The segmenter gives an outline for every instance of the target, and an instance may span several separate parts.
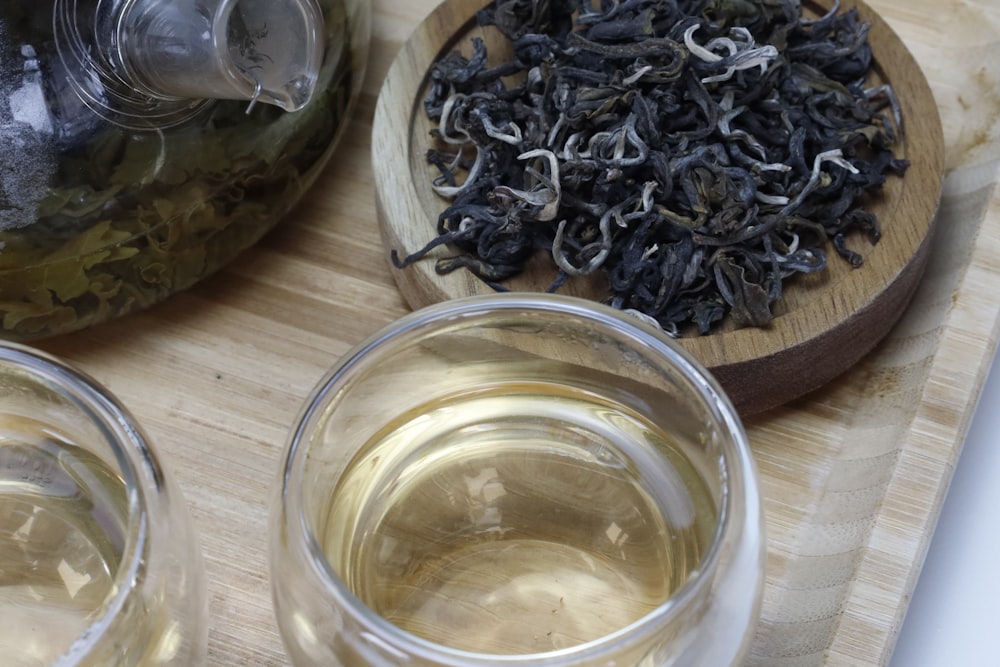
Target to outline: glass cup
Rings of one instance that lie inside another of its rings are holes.
[[[272,520],[271,579],[277,622],[294,665],[395,666],[562,665],[724,666],[739,662],[756,623],[763,579],[764,539],[755,467],[741,422],[716,382],[668,336],[636,318],[590,301],[551,295],[499,294],[451,301],[414,312],[355,347],[316,387],[290,438]]]
[[[199,665],[204,661],[207,641],[207,603],[202,560],[187,510],[180,493],[161,466],[141,430],[119,402],[93,380],[48,355],[14,344],[0,344],[0,663],[6,667]]]

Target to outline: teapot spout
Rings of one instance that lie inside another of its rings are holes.
[[[298,110],[309,102],[315,90],[324,55],[324,34],[323,13],[315,0],[134,0],[125,4],[116,29],[115,67],[126,80],[147,96],[163,99],[231,99],[272,104],[288,111]]]

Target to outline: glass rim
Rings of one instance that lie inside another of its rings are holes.
[[[89,375],[46,352],[18,343],[0,340],[0,365],[20,370],[33,380],[69,399],[96,425],[113,453],[127,492],[128,513],[122,558],[112,580],[113,590],[107,595],[87,626],[56,660],[53,667],[73,667],[81,664],[96,647],[122,612],[141,579],[149,541],[149,507],[150,489],[162,490],[163,473],[147,439],[125,407],[102,385]]]
[[[482,667],[499,664],[544,664],[552,667],[573,665],[582,660],[592,660],[619,647],[627,638],[647,636],[678,617],[698,600],[720,564],[722,546],[727,536],[748,529],[736,520],[734,488],[756,490],[749,441],[737,411],[715,378],[688,352],[658,327],[606,305],[577,297],[547,293],[508,292],[464,297],[441,302],[410,312],[372,334],[344,353],[313,389],[294,424],[283,462],[280,492],[282,517],[296,532],[293,542],[305,550],[307,561],[324,586],[324,594],[337,600],[362,626],[378,628],[389,640],[379,638],[380,644],[453,667]],[[688,384],[724,433],[720,471],[722,481],[719,514],[710,546],[695,572],[659,606],[627,625],[594,640],[551,651],[515,654],[483,653],[459,649],[422,638],[389,622],[358,598],[330,565],[305,514],[301,480],[315,425],[328,405],[324,402],[357,369],[370,363],[370,353],[444,323],[473,320],[502,312],[527,311],[574,316],[644,343],[665,358]]]

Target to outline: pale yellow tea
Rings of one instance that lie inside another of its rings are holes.
[[[127,531],[127,497],[123,480],[100,459],[57,434],[47,432],[41,424],[24,418],[6,418],[0,425],[0,620],[0,661],[6,667],[48,666],[64,653],[93,620],[112,591],[114,575],[120,564]]]
[[[321,543],[334,569],[362,601],[390,622],[411,633],[449,647],[490,654],[543,653],[592,641],[629,625],[664,603],[698,568],[717,530],[718,510],[704,481],[671,435],[626,407],[590,392],[555,383],[502,383],[469,393],[444,397],[406,414],[378,433],[357,455],[334,492]]]

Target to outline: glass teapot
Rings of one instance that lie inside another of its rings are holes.
[[[0,339],[29,340],[76,330],[152,304],[214,272],[260,238],[300,199],[334,150],[360,88],[366,62],[371,22],[369,0],[62,0],[6,1],[0,9]]]

